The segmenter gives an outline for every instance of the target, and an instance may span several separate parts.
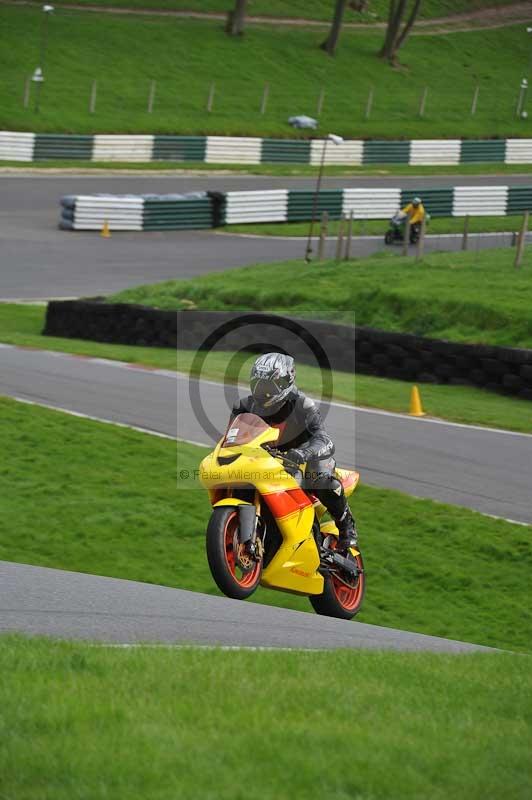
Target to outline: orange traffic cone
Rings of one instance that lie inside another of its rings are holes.
[[[425,412],[423,410],[419,390],[417,385],[414,385],[412,388],[410,400],[410,406],[409,415],[419,417],[425,416]]]
[[[101,236],[104,238],[110,238],[111,234],[109,224],[107,220],[104,220],[103,226],[101,232]]]

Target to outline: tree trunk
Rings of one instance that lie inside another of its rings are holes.
[[[244,32],[244,28],[246,12],[247,0],[235,0],[235,6],[233,10],[229,11],[226,26],[226,34],[233,36],[242,35]]]
[[[330,32],[327,38],[320,46],[323,49],[331,56],[334,55],[337,47],[341,29],[343,17],[347,3],[347,0],[336,0],[335,10],[332,24]]]
[[[404,18],[407,12],[408,4],[408,0],[390,0],[388,23],[384,42],[381,50],[379,53],[380,57],[387,59],[391,64],[396,64],[398,51],[405,42],[411,30],[418,15],[421,5],[421,0],[414,0],[411,8],[410,13],[401,30],[401,26]]]

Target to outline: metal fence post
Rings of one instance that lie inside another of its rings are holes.
[[[337,243],[336,248],[335,259],[337,262],[341,260],[342,251],[343,247],[344,229],[345,219],[344,215],[342,213],[339,224]]]
[[[263,91],[263,93],[260,112],[262,115],[265,113],[268,101],[269,93],[269,84],[265,83]]]
[[[467,213],[464,218],[464,224],[461,249],[465,252],[468,248],[469,223],[469,216]]]
[[[404,231],[404,236],[402,252],[402,256],[407,256],[409,253],[410,227],[411,229],[410,217],[408,217],[405,224]]]
[[[97,93],[97,81],[93,80],[92,84],[89,105],[89,113],[91,114],[95,113]]]
[[[24,86],[23,103],[23,108],[28,108],[29,105],[30,95],[31,78],[29,75],[25,80]]]
[[[322,261],[323,259],[325,243],[328,232],[328,211],[326,210],[322,212],[320,231],[319,241],[318,248],[318,261]]]
[[[428,87],[425,87],[423,92],[421,96],[419,110],[419,117],[423,117],[425,112],[426,102],[428,91]]]
[[[351,255],[351,251],[353,228],[354,212],[355,211],[351,210],[348,221],[347,235],[345,251],[344,260],[349,260]]]
[[[148,99],[147,113],[152,113],[153,109],[155,94],[156,84],[156,80],[151,80]]]
[[[478,84],[475,89],[475,90],[472,102],[471,111],[471,115],[475,115],[477,108],[479,93],[480,87]]]
[[[207,112],[211,112],[213,107],[215,91],[215,82],[213,82],[210,87],[207,104]]]
[[[522,226],[519,235],[515,260],[514,265],[516,269],[521,267],[528,229],[529,215],[528,209],[524,214]]]
[[[371,87],[369,91],[367,101],[365,113],[365,119],[369,119],[371,112],[373,103],[374,91],[374,87]]]

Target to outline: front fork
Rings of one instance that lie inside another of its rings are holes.
[[[258,530],[260,519],[254,505],[243,504],[238,506],[239,521],[238,532],[238,541],[252,557],[256,561],[260,561],[264,554],[264,549],[262,541],[258,535]]]

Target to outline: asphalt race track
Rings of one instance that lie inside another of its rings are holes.
[[[54,177],[33,174],[0,176],[0,299],[40,299],[108,294],[133,285],[175,278],[185,278],[242,265],[303,257],[304,241],[285,238],[250,238],[208,231],[118,232],[106,241],[96,233],[59,231],[59,199],[63,194],[82,193],[160,193],[193,191],[210,188],[222,191],[232,189],[311,188],[316,184],[313,178],[235,176],[215,177],[153,176],[149,177],[123,176],[116,177],[63,175]],[[327,178],[323,187],[409,185],[418,190],[436,182],[440,185],[525,185],[532,182],[532,175],[514,176],[411,178],[399,176],[385,178],[359,177]],[[461,246],[461,236],[428,236],[426,250],[458,250]],[[353,253],[362,256],[384,249],[382,237],[361,237],[354,242]],[[475,248],[506,246],[511,241],[508,234],[472,237],[471,246]],[[328,244],[330,256],[335,251],[332,239]]]
[[[516,434],[360,409],[334,403],[327,411],[326,424],[337,446],[337,460],[343,466],[356,466],[366,483],[455,504],[509,519],[532,524],[532,497],[530,475],[532,459],[532,436]],[[199,423],[195,411],[199,405],[189,395],[190,386],[199,386],[196,380],[169,372],[138,369],[123,364],[54,353],[37,352],[0,345],[0,394],[27,399],[108,420],[124,423],[210,446],[212,440]],[[201,402],[209,421],[221,432],[226,426],[228,411],[239,389],[208,381],[199,383]]]
[[[355,622],[351,623],[326,617],[148,584],[30,566],[0,561],[0,632],[17,632],[45,635],[66,639],[84,639],[113,643],[155,642],[160,643],[212,645],[236,647],[258,647],[327,649],[340,648],[446,652],[495,651],[481,646]]]

